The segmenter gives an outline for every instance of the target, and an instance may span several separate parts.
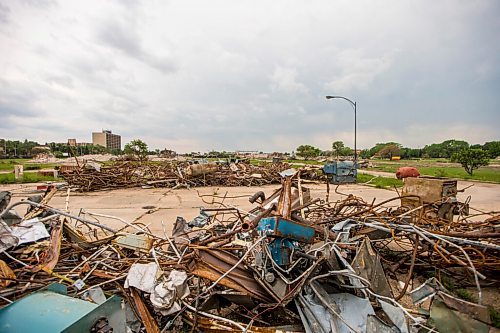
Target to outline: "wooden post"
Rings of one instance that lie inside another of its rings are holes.
[[[23,165],[15,165],[14,167],[15,179],[18,180],[18,179],[23,177]]]

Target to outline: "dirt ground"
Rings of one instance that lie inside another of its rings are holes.
[[[78,214],[81,208],[91,212],[115,216],[130,222],[139,221],[148,226],[154,232],[163,233],[162,220],[169,233],[177,216],[182,216],[188,221],[198,215],[200,207],[209,207],[212,199],[204,196],[205,203],[199,195],[216,195],[220,197],[226,196],[224,203],[228,205],[236,206],[243,210],[250,210],[253,206],[247,199],[256,192],[262,190],[269,196],[280,185],[271,185],[263,187],[209,187],[190,189],[181,189],[173,190],[164,188],[150,189],[134,188],[86,193],[70,192],[69,209],[71,213]],[[475,183],[459,181],[459,189],[474,185],[463,193],[459,193],[459,199],[463,202],[470,194],[471,198],[471,207],[485,211],[500,211],[500,184]],[[339,193],[335,193],[335,186],[331,186],[330,200],[340,199],[343,195],[352,194],[360,197],[369,202],[375,201],[379,202],[397,196],[394,191],[379,189],[358,184],[353,185],[343,185],[338,188]],[[0,187],[0,191],[6,190],[13,192],[13,201],[18,201],[36,193],[36,184],[19,184]],[[313,198],[319,197],[324,199],[326,195],[326,184],[306,184],[311,190],[311,194]],[[65,207],[66,191],[61,191],[49,202],[53,207],[62,209]],[[121,222],[109,220],[100,220],[104,223],[114,226],[119,226]],[[25,209],[24,205],[18,207],[19,213],[23,213]],[[391,205],[395,207],[399,205],[399,201],[395,200]],[[222,198],[215,198],[215,202],[220,202]]]

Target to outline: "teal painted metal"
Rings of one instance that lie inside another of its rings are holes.
[[[277,238],[271,242],[267,245],[270,251],[273,259],[278,265],[285,267],[289,265],[290,263],[293,250],[298,248],[295,242],[289,240],[285,238]]]
[[[331,183],[338,184],[355,183],[357,178],[357,166],[355,162],[351,161],[335,161],[324,165],[323,171],[327,176],[331,177]]]
[[[314,229],[308,226],[279,217],[269,217],[261,219],[257,227],[258,230],[264,233],[268,236],[274,238],[268,245],[270,251],[273,259],[278,265],[285,267],[290,264],[293,251],[300,249],[298,242],[308,243],[312,243],[315,233]]]
[[[113,332],[118,333],[126,332],[125,320],[125,316],[124,312],[121,308],[121,299],[116,296],[111,297],[104,303],[99,305],[76,298],[70,297],[66,295],[67,291],[65,286],[58,284],[54,284],[45,289],[27,296],[15,302],[0,310],[0,332],[21,332],[25,333],[46,332],[89,332],[92,327],[99,319],[104,318],[108,319],[109,325],[113,328]]]
[[[312,243],[315,233],[314,229],[306,225],[296,222],[288,220],[283,218],[273,217],[266,218],[262,218],[257,227],[258,230],[267,232],[267,234],[272,236],[286,238],[306,243]]]

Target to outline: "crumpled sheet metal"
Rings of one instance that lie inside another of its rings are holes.
[[[19,240],[18,238],[12,235],[11,230],[7,225],[3,223],[0,218],[0,254],[8,249],[17,245]]]
[[[340,293],[338,294],[329,294],[330,299],[338,306],[340,314],[348,324],[358,332],[366,332],[366,323],[368,315],[375,315],[373,308],[367,298],[362,298],[346,293]],[[350,329],[340,320],[337,318],[333,318],[340,333],[350,333]]]
[[[2,260],[0,260],[0,277],[5,279],[0,279],[0,288],[5,288],[9,286],[13,281],[9,279],[16,279],[16,275],[15,274],[9,266]]]
[[[403,313],[402,309],[380,299],[378,300],[383,310],[387,315],[392,322],[398,329],[400,333],[409,333],[408,325],[406,321],[406,317],[404,311]]]
[[[205,333],[241,333],[241,329],[232,326],[225,322],[218,321],[216,320],[198,316],[197,321],[197,326],[199,330]],[[303,333],[304,331],[302,327],[294,325],[287,325],[285,326],[275,326],[267,327],[257,326],[253,326],[246,332],[251,333]],[[186,319],[192,326],[192,321],[193,319],[191,314],[187,314]],[[241,324],[244,326],[246,324]]]
[[[212,281],[217,281],[220,277],[237,263],[239,258],[227,252],[214,249],[198,249],[194,251],[195,253],[195,259],[192,260],[188,267],[191,273],[200,277],[208,279]],[[269,294],[255,279],[252,271],[240,264],[219,282],[220,285],[243,292],[255,298],[268,303],[272,303],[273,299]]]
[[[412,300],[413,304],[417,305],[434,296],[438,292],[436,291],[445,288],[433,277],[427,280],[421,285],[413,290],[409,293]]]
[[[204,332],[240,332],[248,326],[248,332],[301,332],[305,329],[307,333],[349,332],[408,333],[410,323],[413,333],[425,322],[420,317],[410,316],[394,301],[382,267],[395,261],[391,242],[401,239],[409,246],[398,253],[398,268],[391,264],[391,272],[406,273],[409,283],[423,268],[434,267],[438,269],[449,267],[446,255],[455,250],[440,240],[440,249],[450,251],[442,256],[430,250],[434,243],[413,237],[420,232],[433,239],[432,231],[423,224],[412,226],[411,221],[397,217],[403,212],[378,207],[353,196],[337,202],[309,201],[299,208],[293,204],[301,183],[288,179],[286,192],[283,187],[248,213],[233,207],[207,208],[207,211],[225,210],[210,216],[200,209],[200,215],[189,223],[179,216],[171,238],[156,237],[141,227],[143,233],[121,236],[113,228],[104,233],[106,238],[98,238],[96,229],[86,228],[93,223],[57,224],[52,220],[44,225],[51,231],[50,239],[23,246],[9,253],[17,258],[3,258],[8,265],[0,274],[18,279],[14,288],[11,284],[0,293],[3,303],[16,298],[18,286],[37,289],[39,282],[78,277],[89,287],[77,294],[98,303],[106,299],[103,295],[115,293],[124,295],[130,308],[128,317],[132,332],[186,331],[191,325]],[[291,257],[296,266],[278,267],[268,264],[272,256],[262,251],[270,240],[249,229],[241,233],[243,223],[253,223],[270,201],[280,203],[281,209],[272,206],[268,213],[274,216],[289,214],[291,220],[315,227],[313,244],[298,242],[296,251],[302,256]],[[418,301],[435,296],[436,302],[431,302],[431,322],[448,330],[481,331],[489,322],[487,308],[458,300],[435,281],[410,294]],[[455,235],[461,231],[474,232],[474,226],[463,224],[445,237],[457,245],[468,244],[489,251],[484,264],[476,251],[469,253],[475,266],[482,270],[498,258],[490,253],[497,245],[485,237],[495,232],[493,223],[484,221],[481,237],[476,241]],[[56,266],[51,276],[34,273],[31,265],[38,261],[49,271]],[[416,253],[419,259],[416,271],[408,270],[410,253]],[[58,214],[56,209],[40,208],[40,214]],[[276,289],[274,283],[278,276],[281,283]],[[382,234],[371,243],[375,232]],[[219,171],[210,175],[226,177]],[[286,304],[293,300],[297,308]],[[71,223],[79,219],[69,216]],[[278,298],[276,290],[285,295]],[[383,256],[383,266],[377,256]],[[153,240],[150,248],[147,237]],[[301,326],[276,326],[286,324]],[[60,235],[64,225],[62,242]],[[375,293],[390,297],[378,297]]]
[[[435,277],[432,277],[427,280],[421,285],[410,292],[410,296],[414,304],[419,304],[430,298],[438,295],[445,304],[452,309],[457,310],[474,318],[490,325],[491,321],[488,309],[486,306],[470,302],[451,296],[449,292],[445,288]]]
[[[393,297],[392,292],[377,252],[373,248],[369,239],[368,238],[364,238],[351,265],[357,274],[366,279],[370,282],[372,290],[378,294],[387,297]]]
[[[368,315],[366,326],[366,332],[369,333],[400,333],[402,332],[395,327],[392,327],[387,325],[380,319],[377,316],[373,315]]]
[[[300,316],[307,333],[315,332],[322,333],[327,333],[332,331],[332,326],[335,326],[331,313],[329,312],[327,308],[317,302],[312,295],[298,295],[295,303],[299,311]]]
[[[350,236],[350,232],[351,228],[359,224],[354,220],[350,219],[346,219],[346,220],[339,222],[332,227],[332,231],[334,231],[338,236],[338,241],[341,242],[346,242],[349,240]]]
[[[488,308],[483,305],[473,303],[453,297],[439,290],[438,295],[445,304],[450,308],[456,310],[473,318],[481,321],[487,324],[491,324],[491,320]]]
[[[346,293],[328,294],[319,284],[315,284],[315,287],[321,289],[321,293],[331,307],[335,309],[338,314],[342,317],[343,321],[331,311],[318,297],[311,294],[305,294],[299,298],[299,303],[307,321],[308,325],[312,332],[322,332],[327,333],[331,332],[346,333],[351,333],[351,329],[346,324],[346,323],[357,332],[363,333],[366,332],[366,323],[369,315],[376,315],[372,306],[367,298],[361,298],[351,294]]]
[[[12,235],[19,239],[18,245],[37,241],[37,240],[50,237],[50,235],[47,230],[43,222],[40,222],[38,218],[23,221],[17,225],[11,227]]]
[[[473,332],[488,332],[490,327],[491,321],[488,309],[486,306],[473,303],[451,296],[442,284],[434,277],[429,279],[423,284],[411,292],[410,295],[415,305],[419,304],[428,299],[432,298],[430,311],[429,326],[437,328],[441,332],[460,332],[464,333]]]
[[[124,248],[146,252],[150,251],[153,245],[154,239],[142,234],[138,235],[134,234],[127,233],[116,236],[112,243]]]
[[[39,265],[35,267],[34,272],[41,270],[51,274],[58,263],[61,249],[62,235],[63,226],[66,222],[66,218],[60,220],[57,224],[53,225],[52,230],[50,236],[50,244],[48,248],[43,252],[42,257],[43,258]]]
[[[429,324],[440,332],[474,333],[489,333],[490,327],[484,323],[472,318],[466,314],[449,308],[442,300],[439,296],[436,296],[433,301],[431,306]]]

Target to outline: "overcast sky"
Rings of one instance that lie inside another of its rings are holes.
[[[326,100],[324,95],[343,95],[358,103],[358,148],[372,147],[376,142],[397,141],[406,146],[417,147],[451,138],[464,139],[472,143],[500,140],[500,1],[455,0],[451,1],[268,1],[159,1],[102,1],[0,0],[0,137],[62,142],[74,137],[81,142],[91,142],[91,132],[107,129],[122,135],[122,143],[141,137],[153,148],[170,148],[178,151],[235,150],[290,151],[302,144],[311,144],[327,150],[333,141],[342,140],[353,146],[354,112],[345,100]]]

